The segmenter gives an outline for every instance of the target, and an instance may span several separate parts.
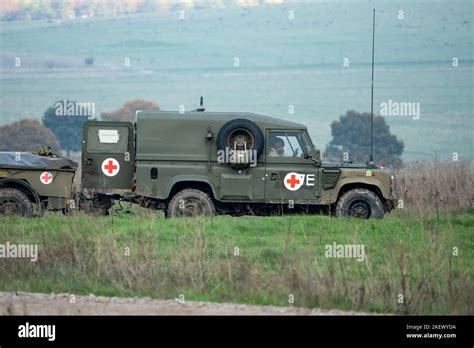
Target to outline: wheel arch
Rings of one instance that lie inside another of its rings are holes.
[[[41,209],[41,201],[39,196],[35,189],[26,181],[14,178],[0,178],[0,188],[12,188],[17,189],[24,193],[33,203],[35,203],[38,208]]]
[[[369,181],[364,178],[354,178],[352,179],[341,180],[334,189],[334,191],[331,197],[330,204],[336,203],[343,194],[353,189],[359,188],[363,188],[371,191],[377,195],[382,201],[384,201],[389,198],[390,192],[383,192],[383,186],[378,180],[374,179]]]
[[[217,195],[216,194],[215,188],[211,181],[207,177],[197,176],[179,176],[174,178],[169,183],[165,192],[167,199],[171,199],[175,194],[183,189],[188,188],[192,188],[201,190],[209,194],[212,199],[216,199]]]
[[[353,189],[358,189],[363,188],[373,192],[374,193],[382,200],[383,200],[383,195],[379,187],[378,186],[364,183],[348,183],[341,187],[339,191],[337,196],[337,200],[345,193]]]

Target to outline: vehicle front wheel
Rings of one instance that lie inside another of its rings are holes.
[[[17,189],[11,188],[4,188],[0,190],[0,215],[17,215],[25,217],[34,216],[35,214],[35,209],[34,205],[24,193]]]
[[[384,217],[384,209],[383,204],[379,197],[373,192],[367,189],[359,189],[353,189],[343,194],[339,199],[336,206],[336,216],[345,216],[366,219],[373,218],[380,219]]]
[[[166,216],[171,218],[205,216],[214,216],[216,213],[215,205],[210,196],[206,193],[200,190],[194,189],[185,189],[175,194],[169,203],[166,212]]]

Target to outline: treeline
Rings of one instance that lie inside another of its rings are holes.
[[[257,5],[265,3],[280,3],[285,1],[279,0],[96,0],[92,1],[88,0],[2,0],[0,3],[0,18],[7,21],[22,20],[36,20],[69,19],[83,17],[106,16],[113,16],[136,13],[150,13],[162,11],[177,10],[185,8],[196,8],[217,7],[231,5],[242,5],[244,6]]]
[[[0,127],[0,151],[36,151],[44,147],[49,147],[56,152],[64,152],[69,156],[71,152],[76,152],[81,151],[82,143],[82,135],[83,123],[95,115],[76,115],[68,113],[67,115],[58,114],[57,106],[51,106],[45,111],[41,120],[33,118],[26,118]],[[101,113],[100,120],[115,121],[134,121],[136,110],[159,110],[159,104],[149,101],[138,99],[126,102],[122,107],[114,111]],[[71,105],[76,103],[68,101]]]
[[[12,21],[15,20],[33,20],[56,19],[72,19],[85,16],[89,17],[98,16],[111,16],[123,14],[142,12],[151,12],[159,10],[162,4],[177,2],[175,1],[131,0],[97,0],[93,1],[85,0],[42,0],[38,1],[34,0],[9,0],[0,2],[0,11],[2,20]]]
[[[87,108],[82,105],[73,101],[63,100],[54,104],[45,111],[40,121],[34,118],[28,118],[0,127],[0,151],[34,151],[40,147],[50,147],[57,151],[63,150],[67,153],[81,151],[83,123],[92,118],[96,119],[95,108]],[[361,113],[351,110],[332,123],[332,140],[326,147],[323,156],[323,161],[357,163],[364,163],[369,160],[368,156],[370,152],[370,113]],[[374,121],[374,151],[377,155],[376,164],[396,169],[401,167],[402,163],[401,157],[404,147],[404,143],[391,133],[389,128],[382,116],[375,116]],[[160,110],[159,104],[151,101],[136,99],[125,103],[118,109],[100,114],[100,120],[109,121],[125,121],[134,122],[136,110]],[[94,110],[91,115],[90,110]]]

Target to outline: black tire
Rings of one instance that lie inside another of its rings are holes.
[[[17,215],[25,217],[30,217],[38,215],[37,211],[36,206],[24,193],[17,189],[11,188],[2,188],[0,191],[0,216],[4,216]]]
[[[200,190],[194,189],[184,189],[176,193],[170,201],[166,210],[166,217],[171,218],[206,216],[216,216],[216,211],[214,203],[210,196],[206,193]]]
[[[365,219],[373,218],[380,219],[384,217],[384,207],[382,202],[378,196],[373,192],[369,190],[360,188],[362,189],[353,189],[343,194],[339,199],[336,206],[336,216],[342,216],[355,217]]]
[[[224,151],[228,148],[232,150],[234,148],[231,139],[238,139],[242,144],[244,139],[247,139],[250,144],[247,148],[247,150],[256,150],[256,159],[259,158],[263,151],[264,147],[264,135],[260,128],[252,121],[245,119],[235,119],[225,123],[219,131],[216,141],[217,149]],[[232,164],[232,167],[240,168],[249,166],[243,163],[241,164]]]

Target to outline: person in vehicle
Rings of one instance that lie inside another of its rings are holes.
[[[271,141],[271,149],[268,155],[270,157],[280,157],[284,156],[284,141],[281,139],[277,137],[274,137]]]

